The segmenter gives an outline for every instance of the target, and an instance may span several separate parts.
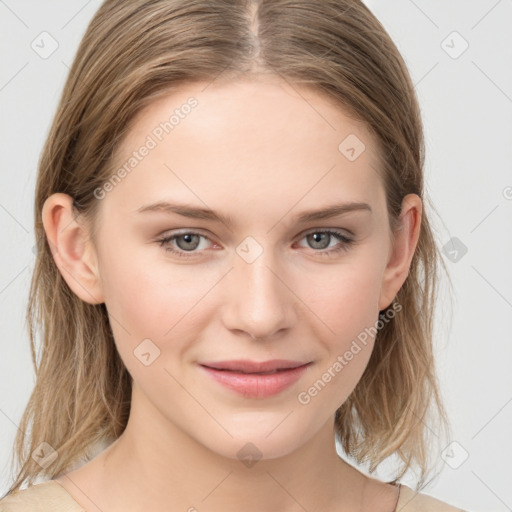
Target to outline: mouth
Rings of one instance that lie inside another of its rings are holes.
[[[306,362],[283,360],[275,360],[259,362],[244,360],[207,362],[199,364],[214,380],[230,390],[249,398],[264,398],[278,394],[299,380],[306,369],[313,362]]]
[[[271,374],[279,371],[293,369],[309,364],[308,362],[304,362],[278,359],[259,362],[248,360],[236,360],[213,362],[205,362],[200,365],[217,370],[231,371],[249,374]]]

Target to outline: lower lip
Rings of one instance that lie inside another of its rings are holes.
[[[228,388],[248,398],[266,398],[277,394],[289,387],[300,379],[309,364],[290,369],[280,370],[272,374],[249,374],[223,370],[218,370],[201,365],[201,367],[213,377],[218,382]]]

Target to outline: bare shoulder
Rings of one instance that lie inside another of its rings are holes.
[[[85,512],[78,504],[60,484],[54,480],[49,481],[29,486],[25,489],[18,490],[6,496],[0,500],[0,512]]]
[[[420,493],[402,484],[401,486],[399,500],[396,508],[396,512],[468,512],[444,502],[426,494]]]

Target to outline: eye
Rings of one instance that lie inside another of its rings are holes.
[[[335,230],[325,230],[317,229],[306,234],[302,239],[307,239],[308,243],[315,249],[320,249],[320,251],[314,251],[323,256],[331,256],[343,251],[347,251],[354,242],[354,240],[348,237],[342,232]],[[323,250],[329,247],[331,241],[333,241],[333,236],[339,240],[338,244],[327,250]]]
[[[199,233],[193,232],[184,232],[176,234],[158,240],[159,244],[163,247],[165,251],[173,254],[179,257],[186,258],[194,257],[195,254],[200,245],[200,239],[209,240],[207,237]],[[174,241],[178,247],[178,249],[173,247]]]
[[[347,250],[355,241],[348,237],[342,232],[335,230],[325,230],[317,229],[305,234],[302,239],[306,239],[313,249],[319,250],[313,251],[323,256],[331,256]],[[201,244],[201,239],[210,241],[210,239],[200,233],[188,231],[174,234],[158,240],[159,245],[167,252],[182,258],[192,258],[206,248],[204,244]],[[338,240],[338,244],[330,248],[330,242],[334,241]]]

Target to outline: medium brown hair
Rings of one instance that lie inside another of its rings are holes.
[[[56,191],[73,196],[75,211],[90,223],[92,240],[99,202],[93,192],[112,176],[115,153],[137,113],[158,98],[189,82],[232,80],[268,72],[330,98],[353,117],[364,122],[378,143],[390,228],[396,228],[404,196],[415,192],[424,202],[418,243],[407,278],[394,300],[403,309],[378,331],[369,363],[355,389],[335,413],[336,435],[346,455],[360,464],[368,463],[371,474],[388,456],[397,455],[402,466],[396,471],[396,481],[415,465],[420,469],[420,487],[429,471],[430,434],[440,435],[449,424],[439,391],[434,362],[433,331],[440,263],[444,266],[429,219],[423,182],[424,142],[420,110],[413,85],[403,59],[385,29],[364,4],[355,0],[105,0],[90,22],[75,57],[39,162],[34,206],[37,256],[26,310],[36,383],[20,423],[14,452],[18,463],[17,476],[8,494],[39,477],[52,478],[74,466],[95,442],[119,437],[126,426],[130,410],[132,380],[115,347],[105,304],[87,304],[71,291],[56,266],[43,228],[41,212],[45,200]],[[59,453],[55,461],[44,469],[30,456],[44,441]],[[36,352],[36,335],[40,332],[42,344]]]

